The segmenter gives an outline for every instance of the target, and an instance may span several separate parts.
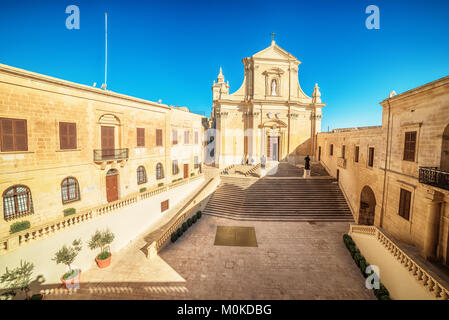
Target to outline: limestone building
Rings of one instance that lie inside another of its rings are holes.
[[[240,164],[244,162],[255,164],[260,163],[262,156],[269,161],[295,161],[306,154],[314,155],[315,136],[321,129],[321,110],[325,105],[321,100],[319,88],[316,83],[312,97],[305,94],[301,88],[298,75],[300,62],[297,58],[280,47],[273,40],[270,47],[242,60],[244,67],[244,78],[243,83],[238,90],[233,93],[229,93],[230,85],[225,80],[221,67],[217,80],[212,87],[213,96],[212,125],[215,130],[213,160],[216,167],[225,167],[231,164]]]
[[[393,92],[388,98],[381,102],[382,108],[382,126],[341,129],[317,135],[317,143],[316,156],[327,169],[329,173],[338,179],[340,187],[344,193],[357,223],[365,225],[374,225],[379,227],[395,239],[413,246],[426,258],[438,260],[449,266],[449,76],[397,95]]]
[[[32,228],[63,218],[65,209],[73,209],[77,212],[126,199],[134,194],[165,191],[165,187],[180,179],[189,179],[200,174],[203,160],[202,144],[203,134],[202,116],[190,113],[187,108],[178,108],[58,79],[0,64],[0,191],[2,195],[0,227],[0,237],[9,236],[10,226],[16,222],[26,220],[30,222]],[[171,206],[168,197],[167,202],[161,203],[161,207],[151,208],[154,214],[160,214]],[[6,240],[0,249],[7,245]]]

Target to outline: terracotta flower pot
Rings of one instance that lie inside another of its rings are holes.
[[[105,268],[109,266],[111,262],[112,255],[109,251],[108,253],[109,254],[108,258],[104,259],[98,259],[98,255],[95,259],[96,262],[99,268]]]
[[[64,274],[61,278],[61,280],[64,285],[66,289],[72,289],[70,288],[79,289],[80,287],[80,281],[81,269],[77,269],[74,271],[76,271],[75,275],[70,277],[66,279],[64,279]]]

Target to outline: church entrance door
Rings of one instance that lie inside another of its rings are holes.
[[[279,136],[268,136],[267,149],[267,158],[270,160],[275,161],[279,161]]]

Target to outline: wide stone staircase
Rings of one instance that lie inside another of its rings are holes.
[[[210,199],[204,213],[210,215],[240,220],[294,221],[354,221],[350,210],[342,193],[334,179],[305,179],[282,177],[284,178],[243,178],[222,176],[220,185]]]

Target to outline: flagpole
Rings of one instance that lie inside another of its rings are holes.
[[[105,13],[105,91],[107,87],[107,13]]]

